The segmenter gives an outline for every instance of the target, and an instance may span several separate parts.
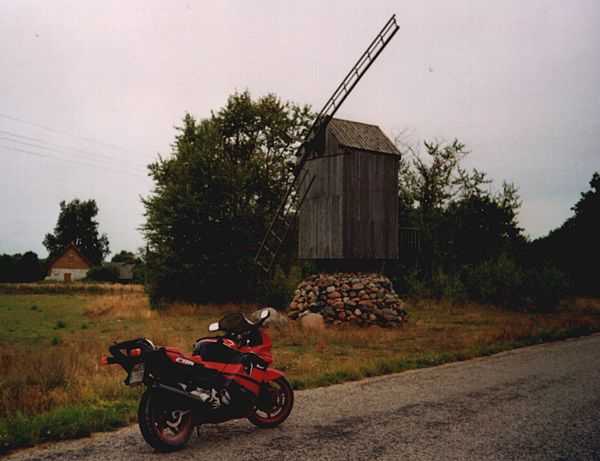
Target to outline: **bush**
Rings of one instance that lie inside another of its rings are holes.
[[[416,298],[426,298],[432,296],[430,285],[426,280],[424,276],[414,269],[400,266],[396,266],[393,271],[387,274],[392,282],[393,288],[398,294]]]
[[[293,297],[294,291],[302,279],[302,268],[298,266],[292,266],[287,276],[280,266],[277,265],[273,278],[265,283],[261,294],[259,297],[261,302],[277,309],[286,309]]]
[[[483,303],[515,308],[523,306],[525,300],[526,278],[524,273],[520,266],[512,259],[505,255],[501,255],[499,258],[465,269],[463,273],[463,279],[465,288],[469,298]]]
[[[561,298],[567,294],[569,287],[566,275],[555,267],[550,266],[539,269],[533,269],[527,272],[527,293],[535,307],[542,311],[551,311],[556,309],[559,305]]]
[[[117,282],[119,278],[119,272],[117,268],[113,265],[102,265],[90,268],[87,274],[87,280],[102,282]]]

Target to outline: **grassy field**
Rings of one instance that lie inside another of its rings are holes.
[[[226,311],[239,310],[240,306],[204,306],[174,305],[164,311],[152,311],[142,290],[130,289],[121,292],[104,291],[100,294],[90,294],[81,290],[66,294],[0,294],[0,434],[0,451],[50,440],[83,436],[95,431],[111,429],[132,421],[141,389],[123,386],[124,373],[119,367],[99,367],[98,360],[112,342],[140,336],[151,338],[155,343],[173,345],[189,351],[195,339],[206,334],[208,324]],[[478,305],[455,305],[424,301],[411,305],[409,323],[401,329],[353,328],[330,329],[320,333],[306,333],[293,323],[284,329],[273,330],[275,365],[287,373],[296,389],[320,386],[377,375],[471,358],[530,344],[600,331],[600,301],[579,299],[564,303],[558,312],[545,314],[519,313]],[[257,306],[245,305],[242,310],[253,311]]]

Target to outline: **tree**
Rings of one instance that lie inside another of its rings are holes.
[[[11,256],[6,254],[0,255],[0,282],[32,282],[37,281],[43,278],[45,272],[43,263],[38,258],[35,252],[29,251],[23,254],[18,253]]]
[[[455,140],[450,143],[424,142],[425,155],[405,144],[401,146],[407,154],[400,163],[399,178],[399,219],[402,227],[417,227],[420,231],[421,248],[419,253],[418,264],[426,279],[430,279],[439,271],[452,272],[468,264],[477,264],[498,256],[504,251],[515,252],[525,241],[517,221],[517,214],[521,204],[517,189],[513,184],[503,183],[501,191],[493,194],[490,189],[491,181],[484,172],[474,169],[470,171],[463,167],[463,161],[469,153],[463,143]]]
[[[399,189],[400,223],[420,228],[422,250],[420,265],[430,277],[437,270],[451,270],[465,264],[478,263],[492,257],[497,257],[500,252],[524,240],[517,222],[517,215],[520,204],[517,188],[512,184],[504,183],[500,192],[494,195],[487,187],[491,182],[485,173],[475,169],[469,171],[462,166],[463,160],[469,153],[462,142],[455,140],[450,143],[424,142],[426,156],[421,155],[416,149],[404,146],[409,155],[401,161],[399,173]]]
[[[127,250],[123,250],[113,256],[111,260],[112,264],[113,263],[138,264],[139,260],[133,252],[125,251]]]
[[[261,238],[282,197],[294,164],[293,155],[311,119],[309,108],[283,102],[273,94],[254,100],[247,91],[229,96],[226,106],[206,119],[198,121],[188,114],[179,128],[170,158],[160,158],[148,167],[155,184],[152,194],[144,199],[146,221],[142,228],[149,250],[146,255],[148,286],[152,299],[186,299],[192,301],[238,299],[255,295],[258,280],[253,258]]]
[[[449,203],[440,227],[439,237],[443,242],[441,246],[445,249],[446,259],[445,264],[447,268],[456,269],[466,265],[472,265],[497,258],[502,254],[515,254],[519,252],[519,246],[526,243],[517,222],[517,213],[520,203],[516,189],[513,185],[504,183],[502,191],[496,194],[492,194],[480,191],[468,194]]]
[[[49,253],[49,259],[56,257],[62,253],[66,246],[73,242],[85,257],[94,265],[99,265],[110,252],[108,239],[106,234],[98,234],[98,222],[94,219],[98,213],[98,207],[94,199],[83,201],[75,199],[68,203],[60,201],[60,213],[53,233],[47,233],[43,242]]]
[[[583,192],[577,203],[571,208],[574,214],[570,217],[558,228],[551,231],[548,235],[533,242],[530,251],[533,264],[554,264],[568,275],[576,292],[580,294],[596,295],[600,294],[600,285],[597,280],[597,269],[600,258],[600,247],[598,243],[598,235],[600,235],[600,174],[596,171],[589,182],[590,190]]]

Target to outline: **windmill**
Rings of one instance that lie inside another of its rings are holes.
[[[329,183],[329,178],[320,174],[321,167],[328,168],[328,160],[324,159],[326,164],[318,164],[325,156],[325,151],[332,146],[346,154],[352,154],[356,159],[347,162],[346,167],[340,162],[341,170],[348,170],[347,180],[356,180],[361,174],[353,178],[351,163],[356,163],[358,169],[361,163],[360,152],[372,152],[371,145],[359,145],[351,139],[354,132],[354,138],[365,137],[377,146],[386,144],[384,137],[391,146],[385,146],[391,155],[400,155],[375,125],[360,127],[354,122],[344,123],[336,120],[334,124],[338,135],[328,129],[335,114],[360,80],[395,35],[399,28],[394,14],[386,23],[332,94],[314,120],[296,154],[297,162],[294,169],[292,179],[259,247],[254,261],[266,273],[270,272],[296,217],[300,211],[306,199],[312,204],[309,212],[300,216],[302,234],[302,221],[315,221],[310,216],[326,214],[332,211],[331,200],[322,200],[312,197],[315,183]],[[315,251],[304,251],[304,257],[315,259],[332,257],[337,258],[344,257],[344,247],[352,248],[355,244],[345,235],[340,235],[342,248],[341,252],[330,252],[331,245],[311,244],[311,240],[318,239],[318,232],[313,229],[306,234],[307,238],[300,238],[300,257],[303,252],[302,242],[306,242],[305,247],[315,247]],[[386,176],[397,181],[397,175],[393,170],[398,165],[393,163]],[[328,194],[327,188],[320,187],[316,195]],[[340,233],[331,228],[332,232],[324,233],[330,241],[332,235]],[[378,257],[377,253],[367,249],[364,255]],[[372,168],[376,171],[387,166],[383,164]],[[338,228],[345,225],[339,222],[332,226]],[[370,233],[378,231],[374,226]],[[340,178],[341,183],[347,182],[344,178]],[[344,131],[346,142],[338,138],[344,138]],[[392,193],[397,196],[397,189]]]

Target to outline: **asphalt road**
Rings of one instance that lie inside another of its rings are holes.
[[[286,423],[276,429],[258,430],[245,420],[201,428],[200,438],[194,436],[185,450],[171,454],[155,454],[144,442],[136,426],[90,438],[21,451],[8,456],[8,460],[135,460],[154,459],[187,460],[216,459],[221,460],[408,460],[600,460],[600,335],[586,338],[522,349],[486,358],[297,393],[294,411]]]

